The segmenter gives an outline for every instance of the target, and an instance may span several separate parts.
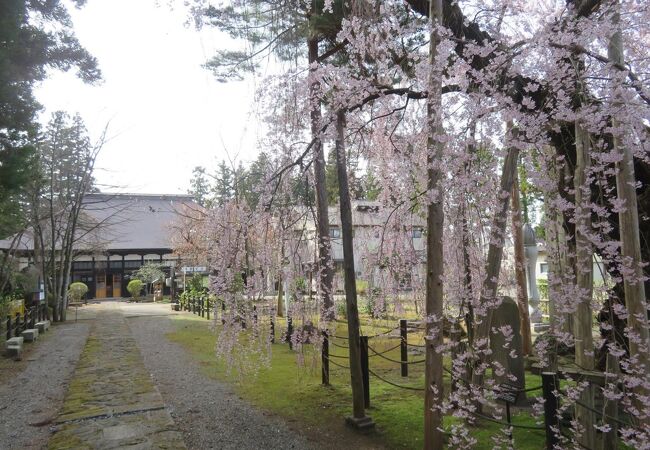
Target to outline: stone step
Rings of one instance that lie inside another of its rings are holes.
[[[23,337],[13,337],[5,342],[5,349],[8,354],[14,356],[17,360],[21,359],[22,352],[24,339]]]
[[[37,322],[36,325],[37,330],[38,328],[39,333],[43,333],[48,330],[50,326],[50,321],[48,320],[44,320],[46,321]]]
[[[39,333],[38,329],[25,329],[20,335],[24,338],[25,342],[32,342],[38,339],[38,333]]]

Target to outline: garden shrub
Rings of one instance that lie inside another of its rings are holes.
[[[75,282],[69,285],[68,295],[72,301],[77,302],[81,301],[84,296],[85,296],[89,289],[85,283],[79,282]]]
[[[134,279],[129,282],[127,286],[127,290],[130,294],[134,301],[138,301],[140,297],[144,284],[141,280],[137,279]]]
[[[356,280],[356,285],[357,295],[364,296],[366,295],[368,288],[368,281],[364,280]]]
[[[347,316],[347,309],[345,301],[341,302],[336,302],[336,306],[337,314],[339,317],[346,318]]]

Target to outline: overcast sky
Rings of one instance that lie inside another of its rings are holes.
[[[258,126],[252,114],[252,102],[255,85],[254,80],[224,84],[214,81],[211,73],[201,67],[217,48],[232,45],[228,37],[209,29],[199,31],[185,25],[187,18],[183,10],[172,10],[165,4],[156,7],[156,0],[90,0],[82,10],[71,9],[77,38],[98,59],[104,78],[104,82],[96,86],[85,85],[72,74],[55,73],[37,89],[37,97],[46,108],[43,121],[56,109],[82,115],[93,138],[97,139],[108,123],[108,140],[97,161],[96,176],[102,190],[151,193],[186,193],[192,169],[198,165],[214,168],[218,160],[227,158],[226,152],[246,163],[255,157]]]

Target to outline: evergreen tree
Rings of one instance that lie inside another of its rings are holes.
[[[221,160],[214,177],[215,181],[214,188],[214,194],[215,202],[218,206],[222,206],[230,200],[234,198],[234,175],[232,170],[228,166],[225,161]]]
[[[46,78],[48,69],[69,70],[75,68],[79,77],[86,82],[95,82],[101,77],[96,60],[80,45],[73,32],[71,19],[66,8],[60,0],[38,1],[16,0],[2,0],[0,4],[0,216],[5,216],[0,222],[0,237],[15,232],[15,228],[8,225],[21,223],[6,218],[16,214],[19,207],[19,200],[16,196],[34,175],[36,168],[34,161],[35,150],[33,146],[38,130],[36,115],[41,108],[33,96],[33,86]],[[75,0],[75,4],[78,8],[84,4],[85,0]]]
[[[191,187],[188,193],[192,195],[195,201],[202,206],[208,206],[210,200],[209,196],[212,189],[206,175],[206,169],[202,166],[197,166],[193,169],[192,178],[190,182]]]
[[[334,205],[338,203],[339,197],[338,177],[336,163],[336,155],[335,151],[329,151],[327,158],[325,175],[327,196],[329,205]]]

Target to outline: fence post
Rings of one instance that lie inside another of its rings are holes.
[[[400,344],[401,356],[401,377],[408,377],[408,364],[406,363],[408,360],[408,338],[407,319],[399,319],[400,336],[401,340]]]
[[[292,340],[293,330],[292,318],[291,317],[287,317],[287,332],[286,341],[288,342],[290,350],[294,349],[293,348],[293,344]]]
[[[12,316],[8,315],[6,317],[6,338],[7,340],[11,339],[12,335],[12,324],[11,317]]]
[[[618,417],[618,402],[615,400],[609,400],[605,398],[604,412],[607,417],[603,417],[603,422],[607,423],[611,430],[603,435],[603,448],[610,450],[616,450],[618,447],[618,431],[619,425],[617,421]],[[606,362],[606,383],[614,383],[618,385],[620,373],[619,358],[608,352]],[[618,387],[616,387],[614,392],[618,392]]]
[[[368,342],[368,336],[360,336],[360,351],[361,367],[363,384],[364,394],[364,398],[365,408],[369,408],[370,404],[369,379],[369,365]]]
[[[323,336],[322,351],[322,385],[330,385],[329,376],[329,342],[327,329],[321,332]]]
[[[541,376],[544,401],[544,416],[546,432],[546,448],[549,450],[553,450],[559,442],[558,435],[560,431],[560,424],[557,416],[558,404],[558,399],[554,392],[556,388],[557,377],[556,373],[550,372],[542,372]]]

